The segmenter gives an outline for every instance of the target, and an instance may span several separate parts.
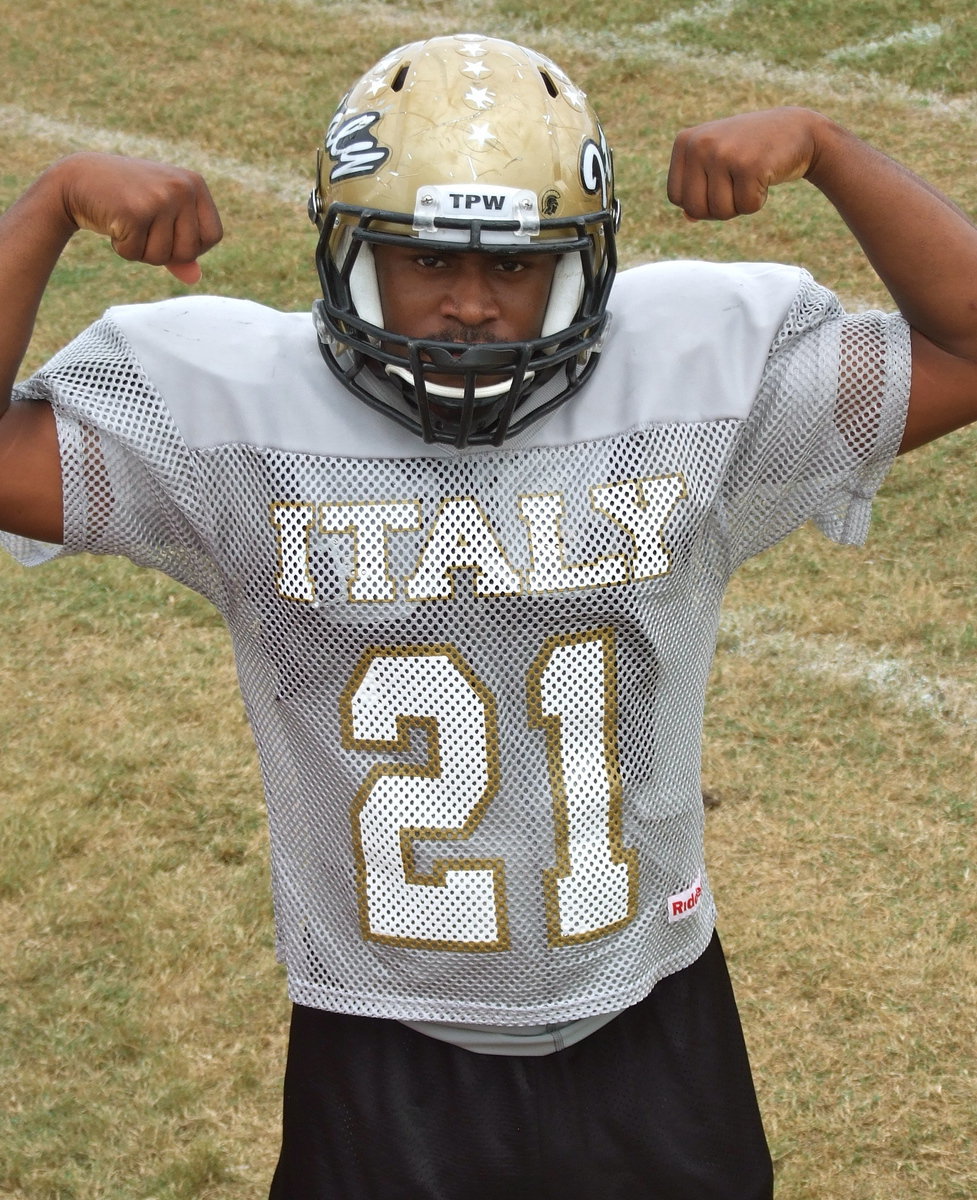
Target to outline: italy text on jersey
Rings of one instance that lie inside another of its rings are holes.
[[[421,499],[413,498],[380,501],[320,502],[310,500],[272,501],[269,517],[277,535],[276,587],[283,599],[315,603],[318,592],[309,554],[310,538],[330,534],[349,538],[356,569],[347,581],[350,602],[392,602],[400,596],[409,600],[449,599],[453,592],[456,571],[473,570],[475,594],[481,597],[548,593],[618,585],[662,575],[668,570],[670,555],[663,537],[664,526],[675,508],[688,494],[684,474],[677,472],[655,477],[641,477],[588,487],[586,494],[590,508],[627,533],[631,543],[627,551],[603,555],[591,562],[567,563],[562,525],[567,506],[562,492],[518,495],[514,505],[525,530],[521,548],[532,565],[523,571],[512,565],[524,556],[505,545],[485,510],[474,497],[443,498],[432,521],[425,526]],[[398,582],[390,567],[390,536],[409,532],[422,533],[422,549],[411,571]]]
[[[507,949],[511,944],[504,857],[438,856],[425,870],[418,865],[418,845],[468,841],[499,794],[502,771],[513,769],[499,730],[499,698],[455,644],[370,645],[363,651],[342,691],[339,705],[343,747],[380,756],[357,791],[351,815],[362,937],[391,945],[472,952]],[[475,496],[441,497],[428,524],[421,497],[373,501],[276,500],[268,510],[277,545],[276,588],[282,600],[317,606],[323,582],[317,578],[313,544],[329,538],[343,542],[351,569],[345,579],[346,604],[373,605],[452,600],[459,586],[470,589],[474,600],[596,592],[663,577],[673,559],[663,531],[689,492],[682,471],[581,487],[585,503],[623,548],[585,561],[572,561],[565,531],[568,499],[559,492],[517,494],[504,533]],[[612,625],[544,635],[525,666],[526,730],[541,732],[553,815],[552,842],[539,889],[549,946],[569,945],[601,938],[631,922],[638,908],[638,850],[624,844],[620,763],[617,745],[617,644]],[[427,761],[397,765],[389,760],[410,750],[410,730],[426,729],[430,750]],[[401,534],[421,550],[406,574],[392,559]],[[506,542],[515,529],[521,532],[519,547]]]

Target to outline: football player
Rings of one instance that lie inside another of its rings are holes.
[[[549,58],[499,39],[461,34],[400,47],[367,72],[343,100],[324,137],[310,206],[322,292],[312,318],[205,295],[110,310],[22,386],[0,425],[0,522],[25,563],[83,551],[120,554],[166,572],[211,599],[229,624],[268,798],[278,945],[294,1004],[275,1200],[562,1197],[592,1200],[760,1200],[773,1192],[770,1160],[721,948],[705,862],[699,756],[702,711],[724,588],[735,567],[811,518],[839,543],[864,539],[872,498],[894,455],[977,417],[977,231],[947,199],[828,119],[803,108],[751,113],[687,131],[675,142],[669,197],[694,220],[756,212],[771,186],[805,177],[835,205],[890,291],[898,312],[851,315],[799,267],[673,262],[616,272],[618,211],[609,145],[583,93]],[[10,394],[52,266],[78,227],[110,236],[119,254],[197,278],[197,259],[220,238],[220,219],[200,178],[162,165],[83,153],[50,167],[0,223],[0,360]]]

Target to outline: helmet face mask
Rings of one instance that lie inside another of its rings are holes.
[[[495,39],[463,35],[413,44],[390,54],[362,78],[342,103],[326,134],[309,211],[320,231],[316,260],[324,298],[315,305],[317,329],[325,361],[356,396],[431,442],[498,444],[563,403],[586,380],[595,365],[607,317],[606,305],[616,266],[614,238],[619,213],[613,194],[610,155],[599,126],[581,93],[553,63],[529,50]],[[386,327],[373,250],[386,244],[437,257],[474,252],[492,256],[549,254],[557,258],[545,313],[540,314],[538,335],[518,341],[494,342],[416,338]]]

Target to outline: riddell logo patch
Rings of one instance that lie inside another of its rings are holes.
[[[667,900],[667,918],[669,923],[674,923],[684,920],[693,914],[701,903],[702,893],[701,876],[697,876],[689,888],[679,893],[669,896]]]

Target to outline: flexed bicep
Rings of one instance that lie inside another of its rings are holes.
[[[55,420],[48,405],[40,401],[9,405],[13,386],[31,337],[38,308],[54,267],[66,244],[80,228],[109,238],[116,252],[127,259],[166,267],[186,283],[200,279],[199,258],[222,237],[221,220],[207,185],[198,174],[165,164],[98,153],[79,153],[60,160],[41,175],[0,220],[0,309],[5,315],[0,327],[0,529],[56,543],[62,537],[62,499],[60,458]]]
[[[63,508],[60,452],[55,417],[50,405],[41,401],[14,402],[0,422],[0,529],[28,538],[59,544],[63,536]]]

